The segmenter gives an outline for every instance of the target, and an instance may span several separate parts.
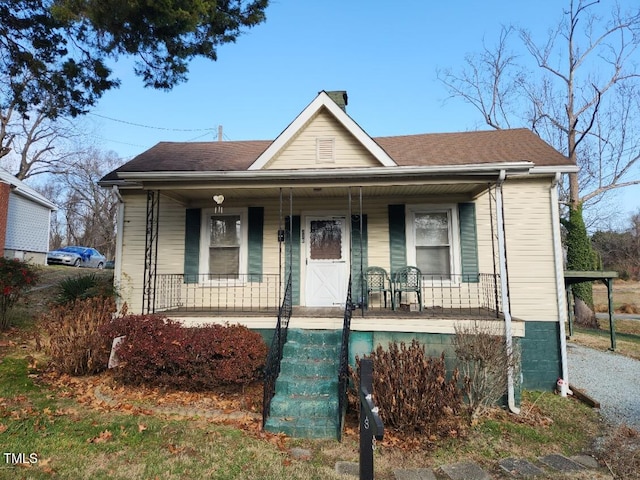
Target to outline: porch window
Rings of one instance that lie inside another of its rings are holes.
[[[246,250],[247,246],[246,233],[246,212],[215,213],[210,211],[203,211],[203,233],[201,243],[201,261],[200,272],[209,274],[210,280],[214,281],[222,277],[226,279],[233,278],[239,278],[241,273],[246,272]]]
[[[417,266],[427,278],[432,277],[437,280],[450,279],[452,274],[460,272],[458,256],[455,252],[459,251],[458,238],[458,219],[456,206],[407,206],[407,234],[408,244],[407,259],[409,264]]]

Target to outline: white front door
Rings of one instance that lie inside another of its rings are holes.
[[[348,256],[349,252],[349,239],[345,217],[334,216],[330,217],[314,217],[306,217],[305,228],[306,232],[305,249],[306,280],[305,285],[305,305],[310,306],[339,306],[345,303],[349,268]]]

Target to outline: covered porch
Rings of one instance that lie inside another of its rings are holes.
[[[146,182],[146,226],[142,305],[143,313],[159,313],[179,317],[211,317],[276,316],[282,303],[286,278],[292,277],[292,303],[294,315],[314,317],[320,312],[343,312],[349,287],[355,316],[401,318],[409,316],[436,318],[477,318],[496,319],[501,317],[504,285],[500,274],[499,245],[502,196],[494,171],[484,171],[453,179],[439,175],[416,178],[396,178],[394,186],[374,177],[360,185],[350,184],[347,179],[321,178],[283,187],[264,185],[233,187],[221,182],[178,186],[173,182]],[[260,231],[244,233],[237,266],[230,274],[210,271],[221,266],[210,260],[199,260],[199,270],[188,269],[191,255],[213,255],[214,247],[208,244],[213,222],[228,215],[236,215],[238,225],[259,223]],[[185,239],[183,271],[170,270],[158,254],[167,203],[184,207],[188,232],[190,212],[197,210],[199,232],[192,245]],[[447,240],[441,245],[415,246],[415,226],[404,224],[410,214],[416,218],[424,209],[428,221],[443,220]],[[412,288],[399,285],[394,275],[400,269],[422,263],[418,283]],[[372,285],[368,272],[371,267],[381,268],[388,276],[388,284],[381,289]],[[432,262],[425,259],[431,252],[447,260]],[[465,258],[465,250],[474,249],[475,259]],[[471,218],[467,214],[462,207],[473,206]],[[327,242],[313,251],[314,245],[328,238]],[[261,212],[257,222],[251,213],[257,210]],[[478,236],[483,244],[482,251],[477,251]],[[416,205],[414,214],[405,205]]]

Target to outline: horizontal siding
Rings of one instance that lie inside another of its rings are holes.
[[[142,308],[142,290],[144,271],[144,259],[146,216],[146,195],[122,194],[125,202],[124,213],[124,219],[122,227],[122,246],[121,275],[117,282],[121,297],[128,305],[130,311],[134,313],[140,313]]]
[[[555,276],[555,262],[553,249],[552,222],[550,200],[550,184],[548,180],[507,180],[504,185],[505,223],[506,247],[507,249],[512,315],[523,320],[558,320],[558,311]]]
[[[346,130],[333,116],[323,109],[305,125],[297,135],[289,143],[265,168],[270,169],[283,169],[336,168],[380,166],[380,162],[370,154],[351,133]],[[316,162],[316,138],[330,138],[335,138],[335,163],[320,163]]]
[[[5,242],[5,249],[27,252],[47,253],[49,246],[50,209],[18,195],[11,193],[9,196]]]
[[[506,218],[508,264],[511,282],[511,300],[513,317],[525,320],[557,320],[557,306],[548,181],[524,181],[508,179],[504,187]],[[123,227],[122,293],[133,312],[141,309],[143,279],[146,214],[146,195],[125,194],[125,219]],[[158,273],[183,273],[185,207],[162,195],[158,251]],[[363,213],[367,215],[368,231],[368,265],[390,269],[388,218],[388,203],[403,203],[403,198],[363,198]],[[284,248],[281,255],[277,235],[279,224],[280,207],[278,198],[257,199],[245,202],[234,200],[233,207],[264,206],[263,253],[263,274],[278,274],[284,266]],[[475,199],[478,241],[479,269],[481,273],[493,273],[492,237],[489,195],[484,194]],[[346,198],[322,198],[321,205],[316,199],[296,198],[294,193],[293,216],[323,210],[347,214],[349,206]],[[405,203],[428,203],[429,198],[413,197]],[[284,216],[289,215],[289,206],[286,201],[282,208]],[[352,214],[361,213],[355,202],[352,206]],[[425,294],[425,304],[431,303]]]

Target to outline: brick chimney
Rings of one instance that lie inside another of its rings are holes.
[[[327,95],[344,111],[346,112],[346,106],[348,103],[348,97],[346,91],[326,91]]]
[[[11,185],[7,183],[0,181],[0,255],[4,255],[5,244],[6,238],[7,222],[8,212],[9,198],[11,189]]]

